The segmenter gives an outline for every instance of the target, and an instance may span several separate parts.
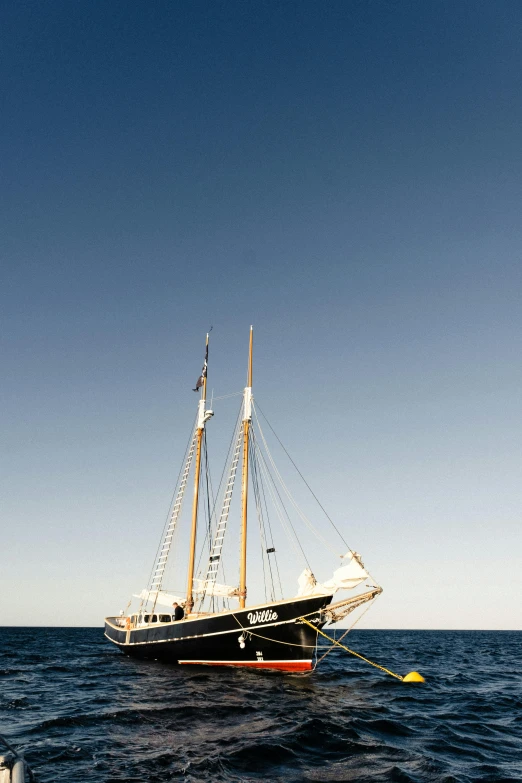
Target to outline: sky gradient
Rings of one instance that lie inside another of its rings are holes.
[[[219,396],[243,389],[249,327],[255,325],[254,394],[333,519],[385,590],[361,627],[412,628],[522,628],[522,451],[522,307],[521,5],[516,2],[339,2],[43,3],[5,2],[0,11],[1,125],[2,173],[0,185],[2,424],[1,506],[2,550],[0,625],[95,625],[124,606],[129,595],[145,586],[194,413],[193,386],[201,367],[205,331],[213,324],[208,384]],[[219,446],[236,418],[232,404],[224,400],[210,426]]]

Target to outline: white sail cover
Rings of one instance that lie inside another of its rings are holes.
[[[221,597],[232,597],[238,595],[238,587],[224,585],[213,582],[210,580],[207,584],[207,581],[203,579],[194,579],[194,592],[197,594],[203,594]]]
[[[300,597],[311,595],[332,594],[339,589],[353,589],[362,582],[369,576],[365,569],[360,556],[358,553],[349,551],[344,557],[348,562],[336,570],[331,579],[321,584],[317,582],[310,569],[305,569],[301,574],[298,579],[299,590],[297,596]]]
[[[140,594],[136,594],[132,597],[138,598],[145,602],[149,601],[162,606],[167,606],[171,607],[175,601],[180,604],[185,602],[185,598],[169,593],[162,591],[150,591],[144,588]]]
[[[298,578],[299,589],[297,595],[299,597],[318,595],[333,594],[335,590],[333,589],[325,589],[322,584],[318,583],[310,569],[305,569]]]
[[[365,580],[369,576],[362,562],[361,557],[358,553],[349,551],[343,558],[348,560],[347,564],[334,571],[333,578],[324,583],[324,587],[332,587],[336,589],[351,589],[355,587]]]

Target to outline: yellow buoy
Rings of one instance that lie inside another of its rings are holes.
[[[415,672],[411,672],[403,677],[403,682],[425,682],[425,678],[417,672],[413,671]]]

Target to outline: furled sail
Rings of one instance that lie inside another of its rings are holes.
[[[302,597],[316,595],[323,595],[328,594],[333,595],[335,589],[325,589],[322,584],[318,583],[310,569],[306,568],[300,575],[298,578],[299,591],[298,589],[297,597]]]
[[[180,604],[184,603],[185,599],[177,595],[161,591],[150,591],[146,589],[143,589],[140,594],[134,594],[134,597],[141,599],[141,601],[145,602],[149,601],[162,606],[171,606],[175,602]]]
[[[342,566],[335,571],[332,578],[321,584],[315,578],[310,569],[305,569],[298,578],[298,597],[311,595],[332,594],[339,589],[352,589],[364,581],[369,576],[358,553],[349,551],[342,559],[348,559],[348,563]]]
[[[194,579],[194,592],[197,594],[203,594],[224,597],[232,597],[238,595],[238,587],[219,584],[211,580],[199,579]]]
[[[352,589],[368,578],[368,574],[364,567],[360,555],[356,552],[349,551],[343,558],[348,559],[348,563],[335,571],[332,578],[323,584],[325,587],[337,589]]]

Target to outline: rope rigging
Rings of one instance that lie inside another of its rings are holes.
[[[310,486],[294,461],[275,431],[264,413],[258,403],[255,404],[261,414],[280,445],[295,469],[313,497],[340,538],[349,551],[352,551],[348,544],[322,504]]]
[[[280,473],[271,454],[255,410],[254,402],[252,406],[256,416],[256,420],[264,447],[273,470],[283,490],[291,503],[302,520],[316,537],[335,555],[338,556],[338,551],[333,547],[329,543],[319,532],[297,504]]]
[[[347,549],[352,551],[313,491],[261,409],[252,399],[253,420],[248,434],[250,475],[258,521],[265,602],[278,600],[277,595],[284,596],[270,513],[274,511],[293,552],[306,569],[312,570],[302,542],[292,519],[295,514],[324,546],[337,557],[339,553],[325,538],[299,506],[275,463],[258,415],[258,410],[304,484]],[[204,430],[201,444],[203,472],[198,499],[198,508],[205,518],[205,536],[198,546],[199,554],[196,571],[201,581],[196,600],[200,612],[207,597],[211,613],[218,611],[218,607],[229,608],[229,597],[223,594],[221,584],[216,596],[212,590],[218,574],[222,574],[226,586],[223,546],[238,460],[242,431],[243,403],[239,409],[233,434],[230,440],[216,495],[213,490],[208,451],[207,434]],[[166,561],[164,555],[168,554],[177,525],[172,527],[173,513],[167,516],[161,541],[156,554],[156,571],[152,571],[149,583],[157,592],[160,588]],[[176,484],[178,495],[190,466],[190,456],[194,446],[194,428],[185,450],[185,475],[182,466]],[[223,496],[221,516],[217,513],[218,499]],[[204,571],[205,554],[207,559],[206,579]],[[228,483],[223,491],[228,466]],[[170,536],[167,549],[165,543],[167,532]],[[224,399],[236,395],[224,395]]]
[[[268,595],[267,591],[268,583],[266,571],[268,571],[270,578],[270,600],[276,601],[275,592],[274,579],[272,569],[270,554],[273,553],[276,559],[275,547],[273,545],[273,540],[270,541],[270,547],[267,547],[267,541],[265,525],[265,518],[263,513],[262,500],[260,489],[260,481],[258,476],[256,451],[253,447],[253,439],[251,435],[252,448],[250,451],[251,473],[260,533],[261,557],[263,569],[263,575],[265,590],[265,599],[268,603]]]
[[[276,484],[275,480],[271,474],[263,454],[259,449],[255,449],[260,458],[259,464],[261,468],[261,473],[265,478],[268,491],[280,522],[290,544],[291,545],[298,560],[302,562],[306,568],[310,567],[306,554],[296,533],[289,514],[284,504]],[[256,442],[254,434],[254,443]]]

